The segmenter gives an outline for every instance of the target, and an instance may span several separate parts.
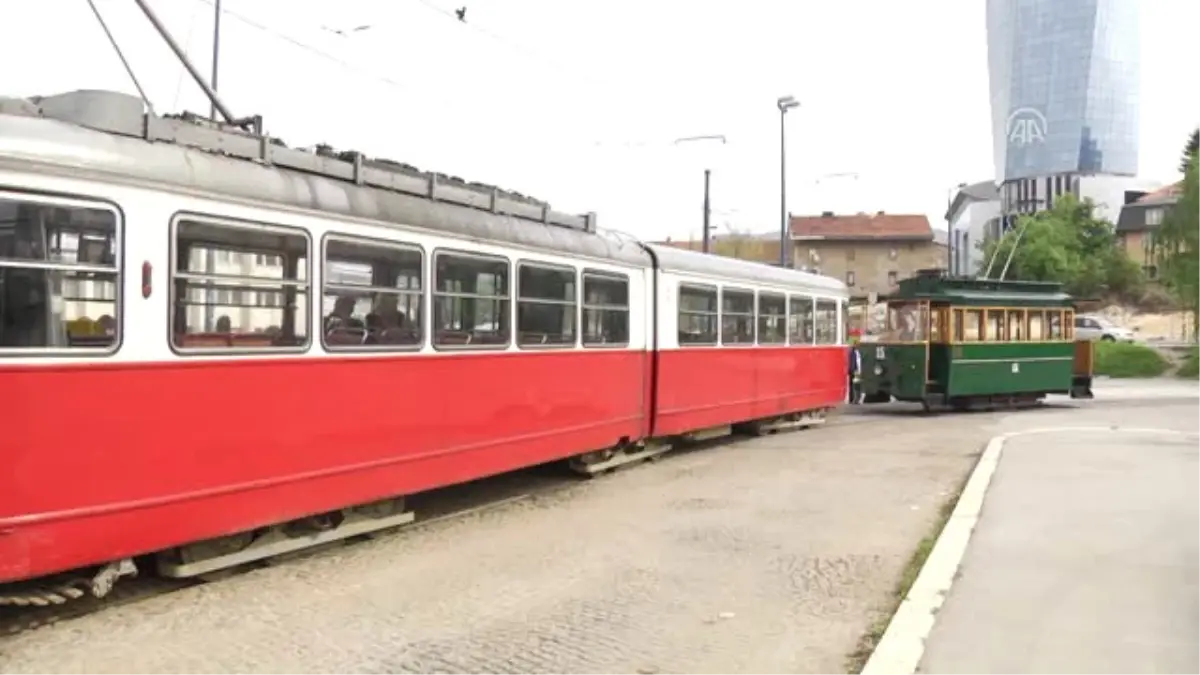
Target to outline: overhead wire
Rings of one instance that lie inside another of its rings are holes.
[[[445,107],[458,109],[460,105],[432,87],[401,81],[362,67],[270,26],[223,6],[222,13],[248,26],[317,56],[337,66],[375,80],[390,87],[410,92],[414,89],[420,89],[423,95],[430,95]],[[548,68],[565,73],[561,65],[494,32],[469,20],[460,21],[455,12],[441,7],[429,0],[417,0],[418,4],[429,10],[460,24],[519,54]],[[647,141],[601,141],[593,138],[583,144],[593,147],[611,147],[630,149],[666,146],[672,143],[671,139]],[[599,80],[585,74],[586,79],[598,87],[611,88],[617,85]],[[213,7],[213,0],[193,0]],[[579,73],[568,73],[573,77],[578,77]]]

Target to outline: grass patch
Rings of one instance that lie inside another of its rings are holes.
[[[1176,375],[1181,378],[1200,379],[1200,350],[1196,347],[1192,347],[1188,352],[1182,363],[1176,372]]]
[[[1095,363],[1094,374],[1117,378],[1146,378],[1159,376],[1166,372],[1169,366],[1167,359],[1155,349],[1147,346],[1131,343],[1121,343],[1100,341],[1095,344]]]
[[[926,535],[921,539],[902,571],[900,578],[888,601],[885,613],[873,622],[867,632],[863,635],[854,651],[848,655],[845,666],[847,672],[855,674],[860,673],[881,639],[894,615],[914,584],[922,568],[932,551],[937,540],[953,512],[974,469],[973,465],[956,492],[941,505],[937,518]]]

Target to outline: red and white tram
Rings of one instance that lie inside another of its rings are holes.
[[[0,584],[85,569],[97,596],[139,556],[155,554],[159,574],[197,576],[243,562],[407,522],[402,496],[562,458],[588,473],[662,452],[669,440],[734,424],[796,424],[839,404],[845,398],[844,284],[826,277],[609,237],[595,232],[594,218],[557,214],[535,200],[390,164],[287,149],[252,135],[143,114],[140,101],[105,92],[79,92],[32,102],[0,98],[0,388],[5,397],[0,459]],[[39,595],[0,593],[0,604],[57,602],[84,592],[68,583]]]

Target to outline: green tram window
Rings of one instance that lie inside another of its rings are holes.
[[[1027,327],[1026,333],[1030,341],[1042,341],[1046,339],[1046,335],[1044,329],[1044,314],[1043,310],[1028,310],[1026,323]]]
[[[1026,332],[1024,329],[1024,310],[1010,309],[1007,313],[1008,324],[1007,329],[1008,340],[1013,341],[1024,341],[1026,338]]]
[[[929,317],[929,309],[927,303],[915,302],[898,302],[888,304],[886,330],[882,342],[924,342],[927,338],[927,329]]]

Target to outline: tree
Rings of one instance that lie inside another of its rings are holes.
[[[1192,133],[1186,145],[1180,164],[1180,173],[1186,174],[1191,161],[1195,158],[1200,150],[1200,128],[1196,128]]]
[[[770,242],[747,232],[735,230],[727,226],[731,234],[720,236],[714,236],[711,249],[714,254],[745,260],[763,261],[768,252]]]
[[[1067,292],[1082,297],[1116,295],[1128,298],[1139,297],[1144,284],[1144,277],[1140,269],[1118,245],[1114,225],[1095,216],[1091,200],[1080,201],[1070,194],[1058,197],[1052,209],[1029,216],[1022,216],[1017,224],[1000,238],[985,240],[981,246],[986,261],[994,260],[988,277],[998,278],[1015,244],[1016,250],[1005,276],[1007,280],[1052,281],[1062,283]]]
[[[1183,187],[1179,200],[1171,207],[1153,237],[1162,282],[1185,310],[1191,312],[1193,337],[1200,328],[1200,251],[1200,200],[1198,196],[1198,181],[1200,154],[1200,139],[1194,131],[1185,148],[1185,160]]]

